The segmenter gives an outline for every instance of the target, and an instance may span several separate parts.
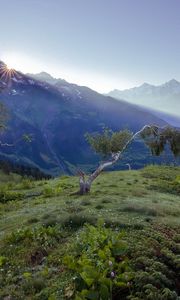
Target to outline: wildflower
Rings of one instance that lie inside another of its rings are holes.
[[[109,261],[109,266],[112,266],[113,265],[112,261]]]
[[[131,286],[131,283],[129,282],[127,282],[127,286]]]
[[[111,274],[111,278],[114,278],[115,276],[115,274],[112,270]]]

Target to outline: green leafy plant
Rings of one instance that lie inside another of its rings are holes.
[[[5,256],[0,256],[0,267],[1,267],[5,264],[7,260]]]
[[[31,179],[27,178],[24,178],[21,183],[20,186],[22,189],[30,189],[34,187],[34,183]]]
[[[3,188],[1,188],[0,191],[0,201],[1,203],[5,203],[9,201],[18,200],[22,200],[24,198],[24,194],[20,192],[8,191],[7,189]]]
[[[64,257],[64,262],[68,267],[70,269],[74,271],[75,275],[75,283],[74,290],[76,290],[75,297],[76,300],[85,299],[105,299],[103,300],[113,299],[113,293],[120,294],[127,293],[132,279],[134,275],[129,265],[129,261],[127,255],[128,250],[127,245],[123,239],[123,233],[118,233],[108,228],[105,228],[101,221],[97,228],[91,225],[87,225],[78,238],[76,245],[76,251],[73,255]]]
[[[83,214],[79,213],[73,213],[65,218],[61,223],[64,228],[71,230],[77,230],[85,224],[89,224],[93,225],[97,223],[97,221],[96,217],[92,216],[87,216]]]
[[[26,228],[20,229],[13,232],[8,236],[7,235],[6,241],[8,244],[12,244],[16,245],[20,243],[28,243],[33,242],[37,243],[37,242],[42,246],[47,247],[51,247],[51,245],[52,245],[61,238],[60,230],[59,229],[55,227],[50,227],[38,226],[32,229],[28,228]]]
[[[136,239],[131,237],[129,241],[129,247],[131,255],[131,263],[135,271],[135,275],[133,279],[131,291],[131,295],[129,295],[127,299],[134,300],[143,300],[145,299],[152,300],[156,299],[161,300],[178,300],[179,285],[177,276],[179,268],[179,262],[178,255],[179,251],[177,242],[176,241],[176,236],[175,231],[168,229],[170,228],[163,227],[156,225],[156,232],[150,229],[148,233],[147,232],[141,232],[141,236],[137,235]]]
[[[118,132],[114,132],[111,130],[107,128],[106,127],[102,133],[89,134],[88,132],[85,136],[88,142],[96,152],[106,157],[107,155],[111,155],[111,153],[115,153],[122,150],[125,144],[131,139],[132,135],[132,133],[128,130],[123,130]]]
[[[43,196],[46,197],[53,197],[55,195],[55,191],[50,187],[48,186],[44,188],[43,191]]]

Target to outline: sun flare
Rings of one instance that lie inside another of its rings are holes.
[[[6,66],[1,67],[0,70],[1,75],[1,79],[5,79],[3,80],[8,81],[12,79],[12,78],[16,73],[16,72],[13,68],[9,68],[11,67],[4,65]]]
[[[21,64],[20,63],[20,59],[14,54],[8,54],[3,56],[3,60],[6,65],[7,70],[15,70],[13,69],[19,70]]]
[[[6,69],[9,71],[14,70],[14,67],[12,65],[6,64]]]
[[[2,59],[5,64],[6,64],[8,69],[10,70],[12,69],[25,73],[36,73],[42,71],[43,66],[39,63],[39,61],[33,59],[29,56],[24,54],[25,53],[10,53],[8,52],[3,55],[2,54]]]

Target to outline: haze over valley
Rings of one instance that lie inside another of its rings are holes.
[[[62,79],[56,79],[45,73],[41,73],[37,75],[25,74],[15,71],[9,79],[3,75],[5,64],[1,62],[0,74],[1,74],[2,97],[3,101],[10,111],[10,119],[8,125],[8,130],[3,133],[3,140],[12,143],[19,139],[23,132],[32,134],[33,140],[29,148],[22,142],[14,153],[14,148],[1,148],[1,155],[19,163],[31,164],[35,167],[39,167],[43,171],[55,175],[62,173],[66,173],[73,174],[78,166],[82,166],[87,170],[93,169],[97,163],[98,158],[93,152],[85,139],[86,132],[90,132],[101,131],[104,126],[108,127],[114,130],[118,130],[122,128],[128,128],[134,131],[139,129],[146,124],[156,124],[161,126],[168,124],[165,118],[160,117],[152,112],[123,100],[117,100],[111,97],[100,94],[86,87],[71,84]],[[158,160],[152,157],[149,151],[145,148],[141,142],[136,141],[133,145],[134,149],[133,157],[130,154],[129,161],[134,168],[142,167],[146,163]],[[160,161],[172,159],[171,158],[160,158]],[[121,164],[125,166],[127,158]],[[15,127],[15,131],[11,130]]]
[[[132,103],[151,108],[152,109],[175,115],[180,118],[180,82],[174,79],[172,79],[167,82],[161,85],[156,86],[146,83],[145,83],[140,86],[125,90],[120,90],[116,89],[110,92],[109,93],[108,95],[118,99],[124,99]]]

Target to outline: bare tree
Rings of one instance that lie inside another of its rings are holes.
[[[169,127],[165,127],[161,128],[155,125],[146,125],[134,134],[128,130],[122,130],[118,132],[113,132],[108,129],[104,129],[103,133],[90,134],[86,134],[86,138],[89,143],[95,151],[97,153],[107,158],[105,161],[101,162],[97,169],[93,173],[86,177],[85,173],[78,169],[79,181],[80,190],[77,193],[81,195],[89,193],[93,182],[100,174],[104,169],[113,165],[120,159],[122,158],[122,155],[128,147],[137,137],[141,138],[150,149],[153,155],[159,156],[164,150],[167,144],[175,157],[180,154],[180,131],[174,128]]]

